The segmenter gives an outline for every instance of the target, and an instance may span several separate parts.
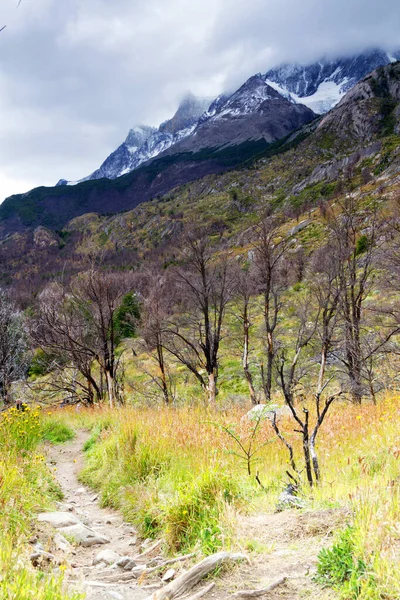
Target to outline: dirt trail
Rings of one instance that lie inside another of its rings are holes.
[[[64,497],[62,504],[71,505],[72,511],[83,523],[108,538],[111,542],[100,546],[84,547],[79,546],[75,548],[75,554],[70,557],[72,568],[69,579],[76,582],[76,587],[86,592],[88,600],[141,600],[147,597],[151,593],[148,589],[144,589],[135,582],[119,583],[111,583],[103,581],[110,575],[110,569],[103,566],[93,566],[93,560],[99,552],[106,549],[114,551],[122,556],[135,556],[141,552],[141,544],[133,527],[123,522],[123,518],[115,511],[101,508],[97,500],[97,495],[91,490],[82,486],[77,477],[83,466],[83,455],[82,448],[89,435],[85,432],[79,431],[73,441],[65,445],[49,447],[47,452],[52,468],[56,468],[55,475],[63,491]],[[123,572],[118,569],[113,573]]]
[[[344,511],[331,510],[303,511],[290,510],[275,514],[263,514],[238,517],[237,528],[238,546],[250,549],[251,564],[242,564],[218,578],[216,588],[206,596],[204,600],[225,600],[234,592],[240,589],[255,589],[264,587],[283,575],[289,576],[287,582],[266,596],[270,600],[301,600],[305,598],[319,600],[333,600],[336,596],[332,590],[323,590],[311,581],[320,548],[331,544],[331,534],[346,518]],[[113,510],[100,508],[96,494],[83,486],[76,477],[83,466],[82,447],[89,435],[85,432],[78,432],[73,442],[66,445],[49,448],[48,455],[65,496],[63,504],[71,505],[72,511],[84,523],[110,540],[106,545],[85,548],[78,546],[70,560],[72,567],[68,577],[75,587],[86,592],[88,600],[143,600],[155,590],[145,586],[163,585],[160,579],[111,583],[106,580],[112,574],[125,573],[119,569],[93,565],[93,560],[101,550],[110,549],[122,556],[134,556],[144,551],[133,527],[124,522],[121,516]]]

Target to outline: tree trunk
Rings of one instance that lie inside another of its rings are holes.
[[[247,317],[246,315],[243,325],[244,342],[243,349],[243,356],[242,361],[244,373],[249,388],[250,398],[253,405],[257,405],[258,403],[253,383],[253,379],[249,367],[248,359],[249,355],[249,332],[250,324]]]
[[[303,448],[307,477],[308,482],[311,488],[313,485],[313,477],[312,472],[310,451],[309,428],[309,414],[308,410],[304,409],[305,415],[305,421],[302,432],[303,436]]]
[[[310,452],[316,483],[319,483],[320,479],[320,471],[318,457],[316,452],[315,443],[315,437],[314,432],[311,436],[309,446]]]
[[[113,408],[115,405],[114,384],[114,382],[111,374],[109,370],[106,370],[105,374],[106,376],[107,390],[109,401],[110,408]]]
[[[274,354],[274,347],[273,342],[272,333],[268,332],[267,337],[267,371],[266,378],[265,393],[266,401],[269,402],[271,401],[272,377],[273,364]]]
[[[217,391],[216,382],[217,378],[214,371],[212,371],[212,372],[208,374],[208,390],[209,404],[215,404],[216,400]]]
[[[160,373],[162,390],[164,398],[165,404],[168,405],[170,404],[170,398],[165,367],[163,348],[161,344],[157,342],[157,356]]]

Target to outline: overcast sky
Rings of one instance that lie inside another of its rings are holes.
[[[251,75],[286,61],[310,61],[326,54],[339,55],[373,46],[400,47],[400,0],[23,0],[17,9],[18,0],[0,0],[0,25],[8,25],[0,35],[0,200],[13,193],[23,192],[37,185],[53,185],[61,178],[78,179],[89,174],[123,141],[130,127],[140,123],[155,125],[172,115],[183,94],[190,90],[199,95],[212,96],[241,84]]]

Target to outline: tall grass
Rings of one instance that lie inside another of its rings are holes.
[[[62,573],[47,575],[36,570],[30,565],[29,556],[30,551],[27,540],[31,533],[33,520],[38,512],[50,506],[61,493],[45,463],[44,455],[40,452],[39,445],[42,439],[42,419],[39,410],[32,410],[27,407],[23,413],[12,409],[2,414],[0,418],[0,571],[0,600],[65,600],[69,598],[81,598],[77,594],[70,596],[63,590]]]
[[[237,508],[269,509],[275,506],[277,497],[285,482],[288,457],[286,449],[275,436],[267,421],[260,428],[260,443],[268,442],[260,452],[256,469],[268,493],[264,492],[246,473],[243,462],[233,454],[236,448],[231,439],[216,423],[234,429],[242,437],[248,434],[248,425],[242,419],[244,410],[215,412],[193,407],[179,409],[151,408],[94,411],[64,412],[64,418],[77,426],[85,426],[95,431],[87,452],[86,466],[81,476],[82,480],[100,491],[103,503],[121,509],[127,519],[137,524],[146,536],[163,536],[171,552],[200,548],[207,553],[236,543],[232,515]],[[322,479],[320,487],[309,490],[304,487],[307,508],[340,507],[348,508],[355,564],[359,560],[366,565],[366,570],[357,585],[357,598],[372,600],[380,598],[391,599],[400,598],[400,501],[400,403],[398,397],[387,395],[377,406],[367,404],[360,407],[339,401],[327,417],[318,442]],[[301,458],[301,440],[288,416],[279,423],[281,430],[294,446],[297,455]]]

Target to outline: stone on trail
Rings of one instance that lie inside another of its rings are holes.
[[[125,568],[128,564],[132,563],[131,568],[136,564],[135,562],[131,557],[127,556],[122,556],[124,557],[120,557],[116,562],[116,564],[118,567]]]
[[[110,543],[110,540],[101,534],[80,523],[74,525],[62,528],[61,533],[66,536],[71,537],[80,545],[87,547],[95,545]]]
[[[54,543],[57,549],[63,552],[68,552],[73,550],[72,546],[63,536],[58,533],[54,536]]]
[[[166,571],[167,572],[163,575],[162,580],[163,582],[167,582],[172,580],[174,577],[176,573],[176,570],[172,568],[171,568]]]
[[[105,563],[106,565],[110,565],[115,563],[120,559],[120,555],[114,551],[110,549],[107,549],[102,551],[97,554],[93,561],[93,565],[96,565],[100,563]]]
[[[57,502],[56,505],[59,510],[59,511],[66,512],[70,512],[74,510],[74,508],[72,504],[67,503]]]
[[[49,524],[56,528],[62,528],[74,525],[80,524],[80,520],[74,515],[68,512],[63,512],[58,512],[40,513],[37,518],[39,522],[44,522]]]

